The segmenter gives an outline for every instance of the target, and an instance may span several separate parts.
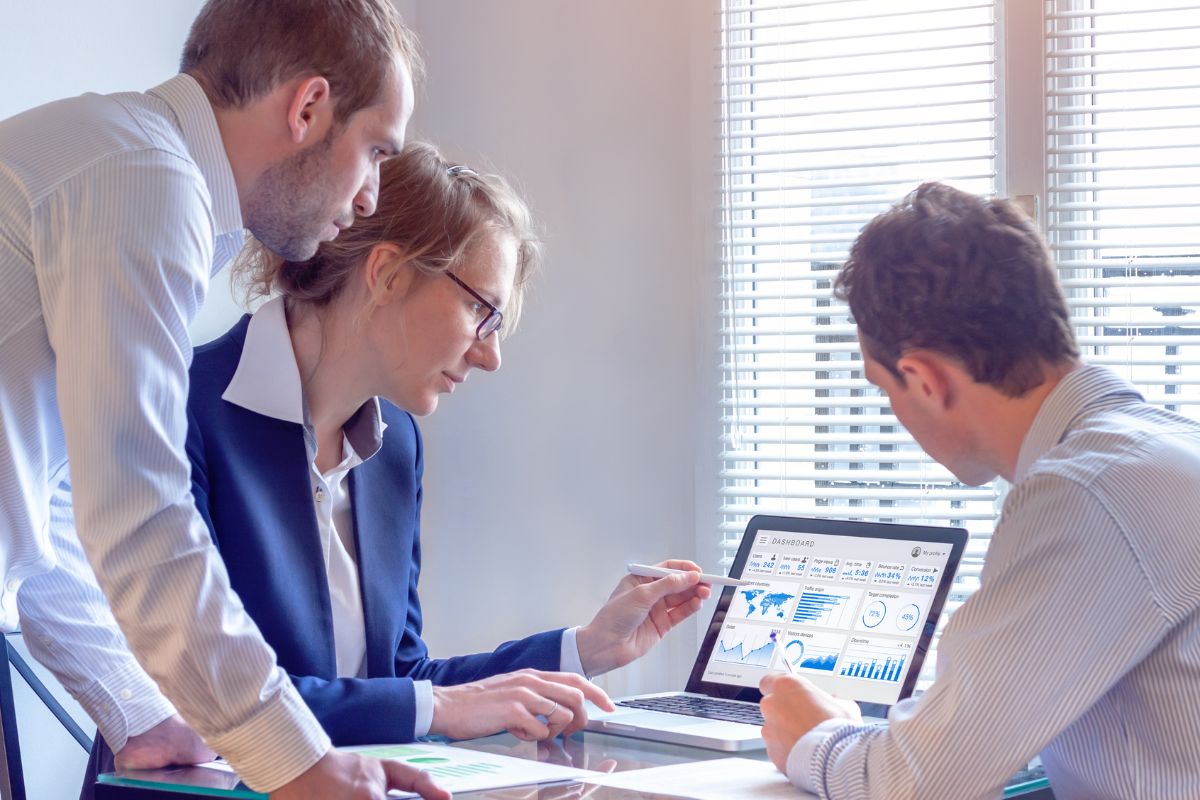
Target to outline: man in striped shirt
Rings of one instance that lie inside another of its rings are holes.
[[[374,213],[380,161],[400,151],[413,103],[412,74],[419,65],[414,41],[389,0],[209,0],[192,26],[179,75],[147,92],[64,99],[0,122],[0,624],[9,631],[19,623],[32,652],[52,669],[93,718],[126,765],[146,766],[211,756],[174,710],[234,765],[246,783],[277,798],[382,798],[389,786],[445,797],[424,774],[401,765],[336,753],[235,595],[191,497],[185,439],[189,324],[204,298],[210,277],[242,246],[245,228],[286,259],[303,260],[358,216]]]
[[[1047,249],[1030,221],[1006,201],[981,199],[940,184],[927,184],[863,229],[835,286],[857,322],[866,378],[885,392],[897,417],[927,452],[970,486],[1001,477],[1012,483],[982,572],[980,588],[951,619],[940,641],[935,684],[920,697],[893,706],[887,727],[863,727],[856,707],[827,695],[800,677],[770,676],[763,680],[764,737],[772,760],[798,786],[826,798],[999,798],[1006,779],[1039,752],[1058,800],[1164,800],[1200,797],[1200,729],[1193,711],[1200,706],[1200,423],[1148,405],[1130,385],[1105,368],[1081,364],[1064,298]]]

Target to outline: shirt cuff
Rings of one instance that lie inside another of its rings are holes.
[[[816,794],[818,789],[814,782],[813,757],[818,749],[832,734],[845,726],[848,721],[844,719],[829,719],[820,723],[799,739],[788,754],[786,774],[790,782],[800,789]]]
[[[332,748],[330,740],[289,680],[283,683],[278,693],[264,703],[262,709],[246,722],[226,733],[211,738],[206,742],[233,766],[238,776],[255,792],[270,793],[292,781],[310,768]]]
[[[432,680],[418,680],[413,682],[414,694],[414,739],[418,739],[427,735],[431,729],[433,718],[433,695]]]
[[[560,652],[560,671],[572,673],[587,677],[582,664],[577,644],[577,638],[578,626],[564,630],[562,637]]]
[[[76,698],[96,723],[100,733],[114,753],[121,752],[129,738],[144,733],[176,713],[176,709],[162,694],[157,685],[130,657],[127,662],[90,686]]]

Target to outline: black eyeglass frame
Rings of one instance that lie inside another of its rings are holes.
[[[487,309],[488,313],[476,328],[476,336],[479,341],[484,341],[491,335],[499,331],[503,323],[503,313],[453,273],[447,271],[443,273],[452,280]]]

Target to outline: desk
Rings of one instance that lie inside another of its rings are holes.
[[[621,771],[727,757],[734,754],[588,732],[543,743],[524,743],[507,734],[455,743],[454,746],[558,763],[599,771]],[[101,775],[96,787],[96,800],[186,800],[190,798],[253,798],[261,800],[266,796],[247,790],[230,774],[199,768],[180,768],[169,770],[135,771]],[[664,795],[647,795],[614,788],[561,784],[559,785],[455,794],[463,800],[601,800],[640,800],[668,797]],[[1053,800],[1047,782],[1043,779],[1006,789],[1004,797],[1019,797],[1023,800]],[[765,759],[765,752],[759,751],[741,756]],[[797,792],[797,800],[806,796]]]

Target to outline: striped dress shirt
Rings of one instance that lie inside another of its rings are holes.
[[[978,590],[949,621],[939,646],[936,682],[922,697],[894,705],[887,727],[865,728],[829,719],[802,738],[789,754],[788,775],[794,783],[825,798],[999,798],[1006,779],[1040,752],[1057,800],[1177,800],[1200,798],[1200,588],[1200,423],[1146,404],[1133,388],[1104,368],[1085,365],[1070,372],[1044,401],[1021,447],[1013,485],[994,533]]]
[[[231,590],[221,561],[192,502],[185,439],[189,324],[204,299],[210,277],[242,246],[243,232],[236,185],[211,107],[196,81],[182,74],[145,93],[86,95],[32,109],[0,123],[0,606],[6,630],[20,625],[37,657],[55,672],[116,746],[172,711],[128,654],[112,619],[115,614],[141,664],[209,744],[228,758],[251,787],[269,791],[301,774],[327,750],[330,744]],[[97,578],[112,606],[110,615],[97,588]]]

